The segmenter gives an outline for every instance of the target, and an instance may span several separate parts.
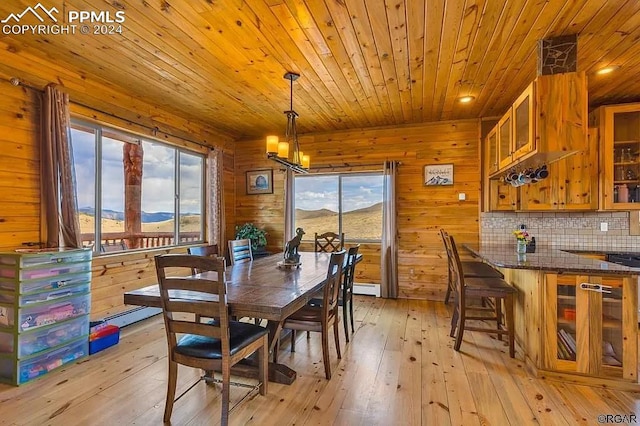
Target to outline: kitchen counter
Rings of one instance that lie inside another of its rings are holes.
[[[535,253],[517,254],[514,245],[466,244],[464,247],[489,264],[500,269],[504,276],[504,280],[517,290],[514,305],[514,329],[516,341],[529,370],[539,377],[581,384],[634,391],[640,391],[638,379],[638,279],[640,269],[603,261],[589,256],[603,253],[572,253],[572,248],[537,247]]]
[[[563,273],[591,273],[595,272],[619,275],[633,275],[640,274],[640,268],[633,268],[583,256],[569,252],[570,248],[563,249],[540,246],[536,248],[536,252],[518,255],[515,250],[515,245],[466,244],[462,246],[478,257],[495,267],[515,269],[522,269],[548,271]]]

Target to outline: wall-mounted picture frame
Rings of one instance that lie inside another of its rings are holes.
[[[261,169],[259,170],[251,170],[246,172],[246,191],[247,195],[268,194],[273,194],[273,169]]]
[[[424,165],[424,186],[444,186],[453,185],[454,181],[453,164],[439,164],[435,165]]]

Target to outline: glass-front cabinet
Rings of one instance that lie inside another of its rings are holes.
[[[637,326],[637,313],[630,312],[624,308],[626,298],[632,297],[637,288],[631,280],[634,278],[610,276],[591,276],[547,274],[545,278],[545,293],[556,301],[547,305],[545,316],[547,320],[545,346],[545,355],[546,369],[633,381],[637,381],[637,341],[629,338]]]
[[[535,108],[534,101],[534,83],[533,81],[514,103],[512,107],[513,115],[513,160],[517,160],[535,149],[535,141],[534,132],[535,128],[534,117],[534,112]]]
[[[603,171],[603,180],[602,201],[605,209],[633,210],[640,209],[640,103],[616,105],[602,107],[595,113],[600,129],[600,138],[603,149],[601,160],[601,167]]]
[[[498,155],[497,135],[497,131],[495,127],[489,132],[486,138],[488,147],[487,148],[487,162],[488,174],[492,174],[498,171],[499,162]]]
[[[508,166],[512,161],[512,152],[513,154],[512,145],[512,110],[511,109],[499,120],[497,127],[498,150],[499,164],[499,169]]]

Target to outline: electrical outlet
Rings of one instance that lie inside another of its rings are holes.
[[[458,194],[458,198],[461,202],[462,201],[466,200],[466,194],[464,193],[460,193]]]
[[[600,225],[600,231],[605,232],[609,231],[608,230],[608,223],[606,222],[601,222]]]

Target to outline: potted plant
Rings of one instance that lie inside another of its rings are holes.
[[[266,237],[267,233],[266,231],[257,227],[251,223],[246,223],[242,225],[237,225],[235,229],[236,233],[236,239],[251,239],[252,250],[255,252],[260,252],[265,250],[267,243]]]

